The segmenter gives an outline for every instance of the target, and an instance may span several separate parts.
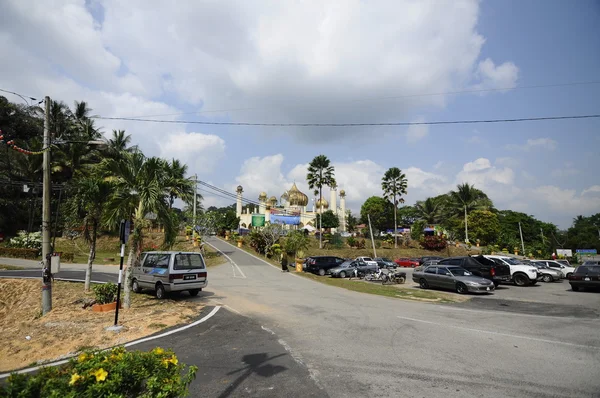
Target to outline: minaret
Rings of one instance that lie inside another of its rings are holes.
[[[261,192],[258,199],[259,199],[259,214],[265,214],[266,212],[267,193],[265,192]]]
[[[337,203],[336,201],[337,197],[337,187],[334,183],[330,188],[331,188],[330,194],[330,198],[329,209],[333,211],[333,213],[337,215],[338,214]]]
[[[242,199],[243,187],[240,185],[238,185],[236,192],[237,192],[236,205],[236,215],[237,217],[241,217],[242,213]]]
[[[346,195],[344,190],[340,190],[340,210],[341,214],[339,215],[340,223],[340,229],[342,232],[346,232],[346,203],[345,199]]]

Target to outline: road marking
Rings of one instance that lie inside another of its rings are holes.
[[[35,279],[40,280],[43,278],[39,277],[35,277],[23,276],[14,275],[10,276],[0,275],[0,278],[13,279]],[[80,279],[62,278],[54,278],[55,281],[79,282],[83,282],[85,281]],[[89,282],[97,284],[103,284],[110,283],[112,282],[90,280],[92,281]]]
[[[406,317],[400,316],[396,317],[400,319],[440,326],[462,330],[472,332],[483,333],[506,337],[528,340],[545,343],[556,344],[580,348],[588,349],[590,348],[600,350],[600,347],[591,345],[584,345],[553,340],[543,339],[525,336],[511,334],[491,331],[478,329],[469,328],[458,326],[451,325],[430,321]]]
[[[447,310],[467,312],[478,313],[486,314],[492,316],[496,316],[500,313],[505,314],[512,316],[529,317],[533,317],[545,319],[576,319],[579,321],[595,322],[599,322],[600,318],[584,318],[568,316],[559,316],[531,314],[527,314],[519,313],[497,309],[491,309],[487,311],[461,308],[459,308],[448,306],[439,306],[436,308]]]
[[[241,269],[231,258],[218,248],[207,241],[205,242],[207,244],[212,247],[228,259],[228,260],[232,265],[233,273],[233,277],[235,278],[237,277],[235,271],[237,269],[241,275],[241,277],[245,279],[246,277],[242,270]]]
[[[180,332],[187,329],[198,325],[206,321],[216,314],[221,307],[217,305],[211,312],[204,317],[192,323],[176,329],[154,336],[152,336],[138,340],[124,344],[123,347],[129,347],[134,345],[168,336],[172,334]],[[62,360],[45,364],[31,368],[28,368],[9,373],[0,374],[0,380],[9,377],[13,373],[17,373],[21,374],[33,372],[38,370],[43,367],[58,366],[69,362],[70,358],[77,356],[72,354],[69,358]],[[110,348],[101,351],[106,351],[112,349]]]

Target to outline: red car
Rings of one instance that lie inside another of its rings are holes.
[[[419,261],[418,259],[400,258],[393,261],[401,267],[409,267],[414,268],[418,266],[419,266]]]

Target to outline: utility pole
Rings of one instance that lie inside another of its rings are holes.
[[[524,243],[523,238],[521,226],[520,222],[517,224],[519,224],[519,228],[520,236],[522,247],[523,255],[526,256],[525,251]]]
[[[376,258],[377,257],[376,250],[375,246],[374,241],[373,233],[370,219],[370,215],[368,213],[368,219],[370,232],[372,243],[372,245],[374,253],[374,258]]]
[[[194,232],[197,224],[197,176],[195,173],[194,178],[194,188],[193,207],[193,216]]]
[[[50,108],[51,104],[50,99],[47,95],[45,98],[45,113],[43,139],[43,197],[42,220],[42,261],[46,262],[44,268],[51,269],[49,257],[50,253],[50,230],[51,222],[50,205],[51,185],[50,162],[50,147],[51,143],[50,134]],[[52,310],[52,279],[45,273],[43,273],[42,284],[42,314],[44,315]]]
[[[544,247],[545,245],[545,238],[543,233],[543,229],[541,227],[540,230],[541,236],[543,243]]]

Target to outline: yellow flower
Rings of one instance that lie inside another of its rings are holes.
[[[106,380],[107,374],[108,376],[108,372],[101,368],[96,371],[92,374],[96,377],[96,380],[97,382]]]
[[[174,355],[167,359],[163,359],[162,362],[165,366],[166,367],[168,367],[170,362],[171,363],[175,365],[179,364],[178,363],[178,359]]]
[[[80,363],[86,360],[87,358],[88,360],[88,355],[85,353],[83,353],[78,356],[78,362],[80,362]]]
[[[161,355],[166,351],[160,347],[158,347],[154,349],[153,352],[158,355]]]
[[[82,379],[82,376],[81,376],[76,373],[74,373],[73,375],[72,373],[71,379],[69,383],[69,385],[74,385],[78,380]]]

